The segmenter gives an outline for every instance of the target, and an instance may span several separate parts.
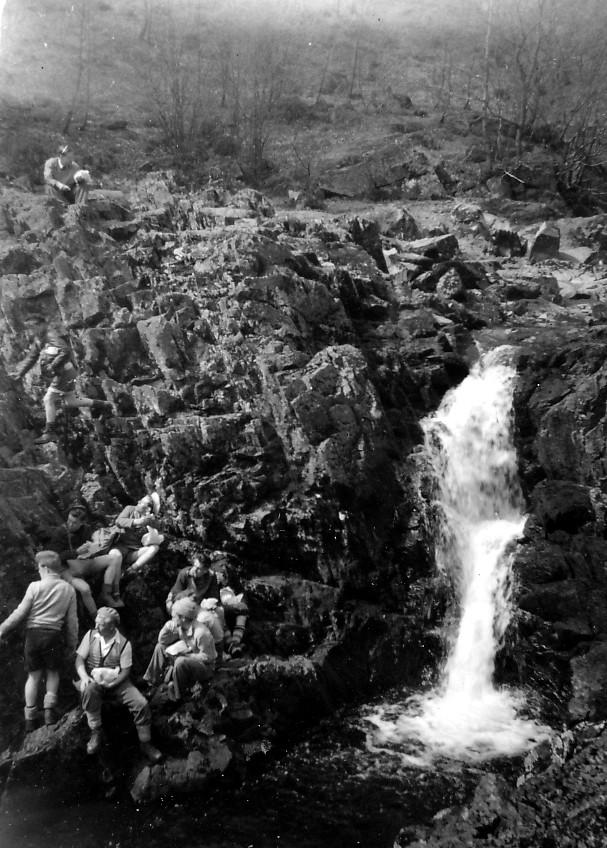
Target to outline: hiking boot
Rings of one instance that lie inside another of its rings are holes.
[[[45,444],[50,442],[54,442],[58,441],[60,435],[58,431],[57,425],[54,423],[51,424],[47,423],[44,430],[40,436],[35,439],[35,444]]]
[[[97,599],[98,603],[98,606],[104,606],[112,608],[120,608],[124,607],[124,603],[118,596],[118,600],[113,593],[105,592],[101,592]]]
[[[91,732],[91,736],[87,744],[86,749],[88,755],[92,755],[98,752],[101,746],[101,732],[98,730],[94,730]]]
[[[163,759],[163,754],[149,742],[147,741],[145,742],[140,742],[140,749],[142,753],[151,763],[155,764],[160,763]]]
[[[51,726],[57,723],[58,719],[58,715],[54,708],[44,708],[44,723],[46,727]]]

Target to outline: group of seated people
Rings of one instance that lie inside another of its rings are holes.
[[[114,526],[100,537],[100,531],[94,531],[89,522],[89,512],[85,501],[77,500],[70,504],[66,522],[53,533],[47,544],[47,548],[58,553],[64,566],[63,578],[71,583],[79,594],[85,609],[93,619],[98,611],[89,582],[103,574],[103,584],[98,600],[104,606],[120,608],[124,605],[119,593],[123,566],[130,566],[132,571],[138,571],[158,554],[161,535],[151,536],[152,530],[156,527],[159,508],[159,497],[154,493],[143,497],[136,504],[126,506],[115,519]]]
[[[92,550],[86,503],[78,501],[70,505],[66,524],[55,532],[48,549],[35,554],[40,579],[30,584],[19,606],[0,625],[0,642],[5,633],[25,622],[25,728],[27,733],[38,727],[38,694],[44,677],[44,725],[51,726],[59,720],[56,709],[64,643],[75,655],[76,683],[90,731],[87,752],[94,755],[101,746],[101,710],[104,700],[114,700],[126,706],[133,717],[142,753],[152,762],[159,762],[163,756],[151,743],[151,712],[148,700],[131,680],[132,658],[131,642],[120,632],[120,606],[119,585],[123,563],[136,570],[157,555],[159,544],[146,544],[145,528],[151,528],[160,503],[155,493],[122,510],[115,523],[121,534],[106,554],[85,556]],[[141,684],[150,698],[161,684],[169,701],[180,701],[194,684],[210,680],[224,655],[240,656],[248,611],[242,597],[227,586],[221,587],[207,555],[199,552],[178,574],[165,602],[169,619],[162,627]],[[78,644],[77,590],[94,623]],[[97,609],[88,580],[103,573],[103,584]]]

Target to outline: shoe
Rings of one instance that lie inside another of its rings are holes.
[[[113,604],[114,608],[119,609],[125,608],[125,604],[118,593],[114,593],[112,596],[113,600]]]
[[[94,730],[91,732],[91,736],[87,744],[86,749],[88,755],[92,755],[98,752],[101,746],[101,734],[99,730]]]
[[[149,761],[154,764],[160,763],[164,758],[162,753],[149,742],[140,742],[140,750]]]
[[[117,602],[115,597],[115,595],[103,592],[98,596],[98,606],[104,606],[112,608],[120,608],[124,607],[124,603],[119,598]]]
[[[27,734],[32,732],[37,729],[38,723],[36,719],[25,719],[25,733]]]
[[[51,726],[57,723],[58,719],[57,713],[54,708],[44,708],[44,723],[46,727]]]
[[[51,442],[55,442],[59,439],[59,435],[58,430],[56,424],[47,424],[43,432],[39,437],[35,439],[35,444],[45,444]]]

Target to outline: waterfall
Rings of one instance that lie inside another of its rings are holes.
[[[435,691],[409,699],[399,714],[393,705],[367,717],[374,728],[368,739],[372,748],[398,751],[412,763],[424,764],[438,756],[472,760],[520,753],[545,737],[548,730],[517,716],[523,706],[521,694],[494,685],[494,661],[510,619],[511,547],[523,529],[525,519],[517,474],[516,454],[512,442],[512,401],[515,379],[510,348],[500,348],[486,355],[459,386],[448,392],[436,414],[422,422],[425,435],[425,453],[436,493],[436,565],[453,586],[456,599],[453,619],[448,629],[448,656],[439,688]]]

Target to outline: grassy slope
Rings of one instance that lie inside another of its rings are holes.
[[[332,111],[326,122],[283,124],[274,128],[268,154],[291,178],[330,163],[343,162],[392,140],[401,145],[415,144],[457,157],[463,155],[462,135],[468,127],[455,113],[440,129],[435,118],[405,114],[391,93],[410,95],[415,107],[431,113],[439,101],[438,81],[445,61],[446,36],[455,47],[462,33],[472,28],[471,3],[454,0],[435,0],[421,5],[415,0],[306,0],[221,0],[154,0],[153,38],[157,43],[166,40],[172,21],[181,33],[202,32],[203,75],[211,103],[219,103],[218,46],[221,40],[245,32],[254,40],[260,32],[273,33],[274,43],[288,54],[286,73],[291,91],[313,103],[329,54],[330,72],[341,79],[341,88],[324,98]],[[6,35],[0,54],[0,91],[6,118],[4,148],[14,173],[27,172],[60,139],[63,123],[73,100],[79,62],[82,0],[8,0],[3,21]],[[139,39],[145,0],[87,0],[90,15],[91,107],[86,132],[76,132],[84,113],[85,74],[70,131],[81,153],[81,160],[99,172],[130,173],[148,159],[160,156],[151,127],[153,93],[150,82],[154,74],[154,48]],[[348,96],[356,43],[360,62],[352,100]],[[127,132],[109,132],[103,125],[120,118],[130,123]],[[215,107],[209,114],[210,120],[228,118]]]

